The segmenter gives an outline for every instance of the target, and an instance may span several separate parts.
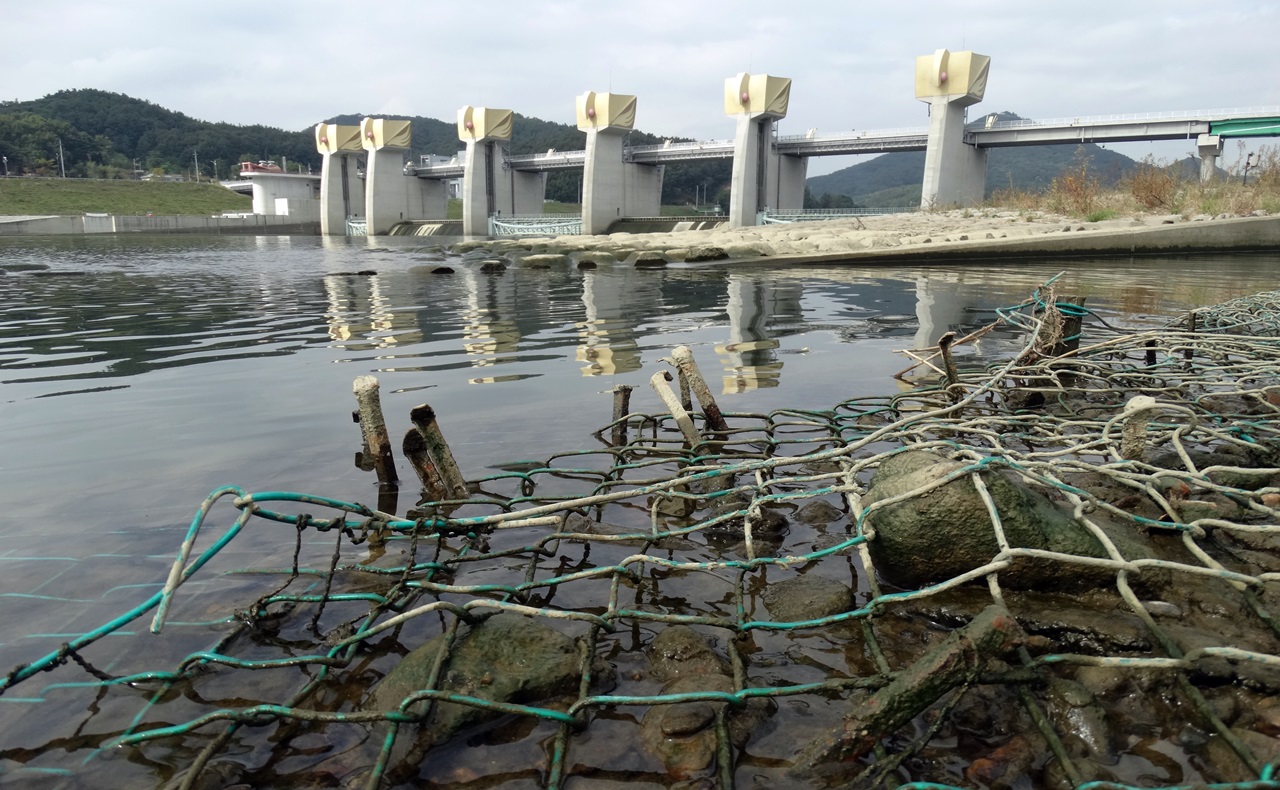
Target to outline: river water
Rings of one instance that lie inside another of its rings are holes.
[[[1062,271],[1057,293],[1086,296],[1088,306],[1113,324],[1155,326],[1188,309],[1275,287],[1280,264],[1272,255],[894,267],[673,265],[666,269],[531,270],[485,273],[414,238],[342,239],[271,237],[89,237],[0,239],[0,436],[5,437],[0,482],[5,513],[0,536],[0,670],[24,662],[105,621],[161,584],[197,504],[213,489],[230,483],[252,491],[292,490],[375,504],[378,494],[373,475],[353,465],[360,429],[351,422],[353,378],[376,375],[394,444],[407,427],[410,407],[429,402],[467,477],[552,452],[599,446],[590,433],[610,421],[612,387],[634,384],[633,411],[663,412],[647,381],[675,345],[691,346],[724,411],[764,412],[783,407],[826,408],[851,397],[887,394],[905,386],[892,377],[911,363],[899,350],[930,346],[943,331],[976,329]],[[0,776],[55,746],[11,735],[22,718],[1,703]],[[1007,353],[1020,339],[998,331],[962,351],[973,364]],[[247,537],[266,551],[288,551],[292,535]],[[415,503],[407,484],[394,506],[400,513]],[[62,740],[71,764],[85,757]],[[402,461],[400,477],[417,483]]]

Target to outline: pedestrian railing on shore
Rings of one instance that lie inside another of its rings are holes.
[[[757,215],[757,225],[774,224],[784,224],[796,222],[844,219],[856,217],[915,212],[919,210],[915,205],[905,207],[865,207],[838,209],[823,209],[765,210]]]
[[[540,216],[494,216],[489,218],[489,235],[494,237],[503,236],[547,236],[578,235],[582,234],[582,219],[580,215],[542,215]]]

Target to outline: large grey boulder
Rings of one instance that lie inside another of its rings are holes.
[[[887,582],[903,588],[918,588],[947,580],[989,563],[1000,551],[989,513],[969,475],[963,475],[925,493],[916,493],[966,466],[925,450],[909,450],[887,458],[877,470],[863,499],[864,507],[907,494],[904,500],[874,510],[867,519],[876,536],[868,545],[876,569]],[[1072,514],[1009,470],[987,468],[980,474],[1001,518],[1002,527],[1010,547],[1036,549],[1093,558],[1107,557],[1102,544]],[[1055,559],[1019,558],[999,575],[1001,583],[1023,588],[1072,589],[1113,582],[1115,570]],[[1109,527],[1106,533],[1126,560],[1149,556],[1153,553],[1132,533]]]

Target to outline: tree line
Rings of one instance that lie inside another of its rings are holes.
[[[230,178],[242,161],[272,161],[293,170],[319,172],[321,158],[315,149],[313,129],[291,131],[260,125],[245,126],[202,121],[123,94],[91,89],[61,91],[30,102],[0,102],[0,154],[6,158],[9,175],[60,176],[98,178],[134,178],[140,172]],[[680,205],[711,202],[707,195],[726,205],[731,172],[729,159],[669,164],[664,173],[663,204]],[[585,134],[573,126],[516,114],[510,151],[516,154],[579,150],[585,148]],[[412,162],[424,154],[452,156],[462,147],[453,123],[420,116],[385,116],[412,121]],[[549,174],[546,198],[571,203],[579,201],[581,176],[572,171]],[[660,144],[665,138],[636,130],[628,135],[627,145]],[[326,118],[324,122],[357,124],[362,115],[346,114]]]

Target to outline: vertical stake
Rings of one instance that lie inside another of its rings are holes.
[[[398,484],[398,477],[380,403],[378,380],[372,376],[360,376],[353,381],[353,389],[358,405],[359,420],[364,437],[364,445],[368,450],[366,462],[370,460],[368,456],[372,456],[373,467],[381,484],[391,486]]]
[[[947,383],[947,389],[953,397],[958,398],[960,394],[960,385],[958,369],[951,350],[956,337],[955,332],[950,331],[943,334],[938,341],[938,346],[943,360]]]
[[[1196,311],[1190,311],[1188,318],[1188,331],[1193,334],[1197,332],[1197,327],[1198,317]],[[1194,351],[1190,344],[1184,352],[1184,357],[1186,361],[1191,361],[1194,355]]]
[[[619,384],[613,390],[613,426],[611,434],[611,441],[614,446],[624,446],[627,442],[627,426],[625,418],[629,413],[629,401],[633,386]]]
[[[672,350],[672,358],[680,374],[682,383],[686,381],[702,407],[707,426],[713,431],[719,433],[727,432],[729,428],[694,359],[690,348],[682,345]]]
[[[425,451],[433,461],[448,494],[454,498],[464,499],[469,496],[467,485],[457,465],[452,452],[439,429],[434,410],[426,403],[413,408],[410,413],[410,418],[423,440]]]

